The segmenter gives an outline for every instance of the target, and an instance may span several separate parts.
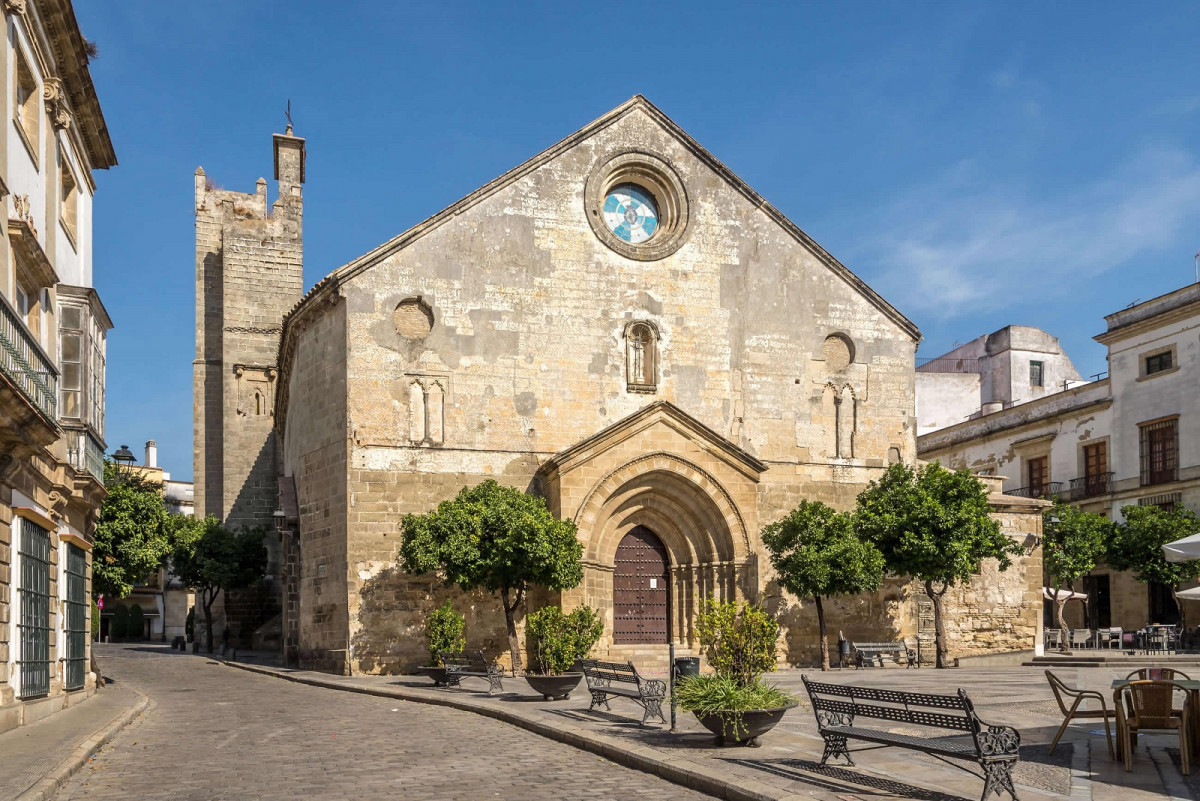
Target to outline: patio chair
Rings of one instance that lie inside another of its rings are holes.
[[[1101,647],[1120,650],[1122,646],[1123,632],[1121,628],[1115,628],[1103,629],[1097,631],[1098,645]]]
[[[1166,681],[1185,680],[1191,680],[1187,674],[1180,670],[1172,668],[1141,668],[1131,672],[1125,677],[1127,681],[1143,681],[1150,680],[1150,671],[1155,670],[1159,671],[1159,676],[1158,680]]]
[[[1070,644],[1072,649],[1088,647],[1092,642],[1092,631],[1088,629],[1075,629],[1070,632]]]
[[[1045,629],[1043,633],[1043,641],[1044,649],[1059,648],[1062,642],[1061,631],[1058,629]]]
[[[1118,688],[1114,694],[1117,710],[1118,745],[1127,772],[1131,772],[1137,734],[1144,731],[1173,731],[1178,733],[1181,764],[1183,775],[1190,775],[1190,705],[1187,689],[1173,681],[1136,681]],[[1174,707],[1175,692],[1183,693],[1182,707]]]
[[[1116,710],[1108,710],[1104,697],[1100,692],[1070,688],[1050,671],[1046,669],[1045,673],[1056,700],[1064,717],[1063,721],[1049,747],[1049,753],[1052,754],[1069,723],[1074,719],[1103,719],[1110,758],[1114,758],[1114,751],[1109,719],[1116,717]],[[1091,699],[1099,702],[1100,709],[1079,709],[1081,702]],[[1068,709],[1067,700],[1072,702]]]

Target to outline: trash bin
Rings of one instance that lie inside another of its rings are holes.
[[[699,675],[700,671],[700,657],[684,656],[686,657],[676,657],[674,661],[674,672],[676,680]]]

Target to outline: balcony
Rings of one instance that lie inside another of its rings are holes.
[[[1002,494],[1018,497],[1038,499],[1042,498],[1050,500],[1062,494],[1063,490],[1063,482],[1048,482],[1038,485],[1033,485],[1006,491]]]
[[[1069,486],[1065,499],[1072,502],[1112,493],[1112,486],[1113,472],[1107,472],[1074,479],[1069,482]]]
[[[44,352],[30,333],[18,314],[5,298],[0,297],[0,370],[15,384],[18,389],[49,422],[56,423],[58,373],[52,361]]]
[[[103,448],[87,431],[79,430],[67,431],[68,455],[68,461],[76,470],[88,472],[99,482],[103,485],[104,479],[104,455]]]

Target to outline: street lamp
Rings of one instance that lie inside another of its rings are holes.
[[[113,455],[113,461],[116,463],[118,472],[122,478],[127,478],[131,476],[133,472],[132,468],[137,459],[127,445],[122,445]]]

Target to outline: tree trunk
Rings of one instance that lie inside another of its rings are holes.
[[[1065,604],[1067,599],[1058,599],[1058,589],[1056,587],[1055,596],[1056,618],[1060,632],[1060,637],[1059,652],[1066,654],[1071,653],[1070,642],[1064,616]]]
[[[505,587],[500,590],[505,616],[506,626],[514,676],[522,672],[522,663],[515,623],[515,613],[523,598],[523,590],[518,590],[512,604],[509,603],[509,588]]]
[[[823,611],[822,601],[820,595],[813,595],[818,619],[819,629],[821,664],[821,671],[828,671],[830,668],[829,652],[827,639],[826,624]]]
[[[207,654],[214,654],[213,621],[211,607],[219,593],[219,589],[212,591],[210,597],[210,590],[205,589],[201,592],[205,615],[205,625],[207,645]]]
[[[935,667],[939,669],[949,667],[948,660],[948,651],[942,605],[943,597],[948,588],[949,584],[943,584],[942,591],[935,593],[933,589],[933,581],[925,581],[926,594],[930,597],[933,606],[935,630],[935,648],[936,654]]]

